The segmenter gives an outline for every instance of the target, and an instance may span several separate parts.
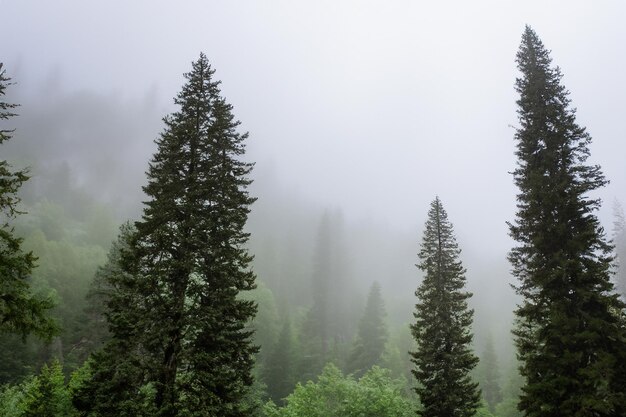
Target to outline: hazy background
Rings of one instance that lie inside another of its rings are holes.
[[[259,278],[270,281],[284,258],[302,259],[302,268],[291,275],[308,275],[318,222],[325,209],[343,221],[342,236],[349,272],[364,293],[375,278],[383,284],[388,301],[391,319],[410,321],[411,295],[420,280],[414,263],[430,200],[439,195],[455,227],[474,298],[479,336],[487,326],[497,339],[506,341],[515,301],[505,255],[512,245],[505,222],[514,219],[516,190],[509,172],[515,168],[513,133],[516,125],[515,56],[525,23],[535,29],[562,70],[581,125],[586,126],[593,137],[591,162],[600,164],[611,183],[598,194],[605,201],[599,217],[610,232],[614,198],[626,203],[626,165],[624,161],[624,136],[626,8],[621,1],[448,1],[436,2],[414,1],[70,1],[0,0],[0,61],[17,84],[8,90],[9,100],[20,103],[20,117],[11,121],[17,129],[15,139],[2,147],[0,156],[31,167],[34,177],[26,192],[62,199],[64,189],[74,189],[111,207],[117,222],[139,216],[145,170],[165,115],[174,110],[173,101],[191,64],[202,50],[208,57],[243,129],[250,132],[247,159],[256,163],[252,193],[259,198],[249,219]],[[68,208],[82,202],[66,201]]]

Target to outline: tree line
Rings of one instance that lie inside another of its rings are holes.
[[[293,312],[276,305],[272,292],[256,280],[245,225],[256,196],[249,195],[253,163],[245,160],[246,137],[222,93],[206,55],[199,55],[174,101],[178,110],[163,119],[164,127],[149,165],[142,219],[122,225],[107,257],[91,248],[99,265],[92,282],[72,314],[55,311],[55,293],[41,291],[34,280],[37,248],[52,248],[42,232],[29,251],[16,229],[20,215],[18,192],[29,173],[0,160],[0,204],[3,220],[0,230],[0,343],[15,351],[29,346],[39,352],[11,358],[0,370],[6,383],[0,394],[0,408],[6,416],[350,416],[420,415],[427,417],[490,415],[561,416],[622,416],[626,410],[626,309],[611,279],[616,275],[619,289],[625,288],[624,259],[626,228],[623,212],[618,205],[611,243],[595,215],[601,203],[589,194],[607,183],[599,166],[587,164],[591,136],[578,124],[558,67],[553,66],[549,52],[531,28],[526,26],[517,56],[518,127],[515,133],[517,164],[512,176],[518,189],[516,218],[509,223],[510,235],[518,243],[508,254],[522,302],[517,307],[514,334],[521,381],[508,398],[518,410],[508,408],[497,382],[495,353],[490,342],[482,356],[485,374],[477,378],[478,359],[473,347],[471,298],[454,231],[439,196],[431,204],[417,257],[423,278],[415,293],[416,301],[408,345],[389,333],[381,287],[373,282],[365,306],[355,306],[340,249],[342,241],[333,235],[338,218],[327,212],[320,221],[314,255],[311,290],[312,306]],[[0,101],[0,121],[15,117],[16,105]],[[0,98],[11,83],[0,63]],[[51,259],[73,253],[72,245],[53,250]],[[26,365],[35,358],[45,363],[37,373]],[[12,137],[12,129],[0,129],[0,144]],[[82,321],[62,320],[81,310]]]

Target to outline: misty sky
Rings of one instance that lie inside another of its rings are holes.
[[[415,236],[415,253],[430,201],[439,194],[458,235],[465,254],[502,259],[511,246],[505,221],[514,219],[516,190],[510,173],[515,167],[513,134],[516,123],[515,56],[525,24],[532,26],[552,53],[553,61],[561,68],[581,125],[586,126],[593,138],[591,162],[600,163],[611,184],[599,193],[604,202],[601,219],[609,230],[613,199],[626,203],[626,181],[624,109],[626,62],[624,54],[626,6],[620,1],[328,1],[70,1],[0,0],[0,61],[17,84],[11,92],[21,104],[18,130],[29,133],[24,139],[32,151],[45,149],[54,160],[66,160],[79,181],[101,180],[104,194],[126,196],[126,188],[139,186],[118,176],[137,177],[146,169],[163,116],[174,109],[172,99],[183,83],[182,75],[203,50],[222,81],[222,91],[250,136],[247,159],[258,162],[254,176],[271,178],[300,199],[322,207],[340,208],[348,221],[372,223]],[[76,130],[72,134],[44,134],[60,121]]]

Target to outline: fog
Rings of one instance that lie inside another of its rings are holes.
[[[610,231],[612,200],[626,201],[626,165],[624,161],[623,98],[626,94],[624,53],[626,7],[619,1],[536,1],[421,2],[409,1],[264,1],[108,2],[1,0],[0,60],[15,83],[8,91],[8,100],[20,103],[15,139],[2,147],[2,157],[32,168],[33,179],[24,192],[60,199],[59,186],[74,188],[111,208],[117,223],[140,215],[145,170],[163,126],[161,118],[174,109],[173,100],[191,63],[203,50],[214,67],[224,95],[249,135],[246,159],[256,163],[251,192],[258,198],[250,215],[251,245],[259,278],[275,289],[290,285],[275,278],[289,276],[300,283],[310,278],[317,230],[324,211],[341,220],[340,240],[345,249],[346,276],[357,283],[362,300],[374,279],[382,282],[390,319],[399,324],[411,320],[412,297],[420,276],[414,265],[429,203],[438,194],[455,226],[476,311],[476,335],[491,333],[506,346],[515,302],[506,255],[513,244],[505,222],[514,219],[516,190],[510,173],[515,167],[513,134],[516,124],[515,57],[524,25],[529,23],[552,51],[553,62],[560,66],[580,123],[592,134],[591,162],[600,164],[611,183],[598,194],[604,203],[598,217]]]

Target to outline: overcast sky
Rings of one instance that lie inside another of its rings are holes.
[[[552,53],[553,61],[561,68],[581,125],[586,126],[593,138],[591,162],[601,164],[611,184],[600,193],[605,204],[600,217],[609,228],[613,198],[626,202],[626,164],[624,160],[626,45],[625,5],[620,1],[331,1],[68,1],[0,0],[0,58],[20,93],[23,117],[29,121],[27,104],[67,95],[100,96],[115,103],[142,103],[149,128],[135,131],[127,150],[95,133],[107,158],[120,158],[144,172],[157,133],[162,129],[160,118],[173,109],[172,99],[183,83],[182,75],[203,50],[222,81],[222,91],[249,134],[249,159],[257,162],[257,173],[271,173],[279,183],[315,204],[341,208],[346,218],[359,222],[370,221],[398,231],[421,234],[429,202],[439,194],[466,252],[502,256],[510,247],[505,221],[514,219],[516,190],[509,172],[515,168],[513,133],[517,123],[514,84],[517,72],[514,60],[525,23],[531,25]],[[90,153],[89,126],[84,128],[85,146],[50,143],[50,137],[30,138],[36,146],[55,148],[71,162],[73,152]],[[119,114],[71,115],[114,125]],[[107,175],[106,170],[89,173],[90,164],[77,165],[83,176]]]

